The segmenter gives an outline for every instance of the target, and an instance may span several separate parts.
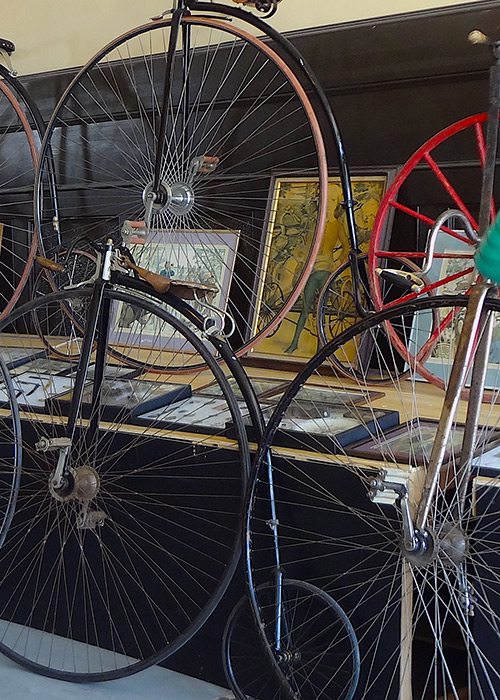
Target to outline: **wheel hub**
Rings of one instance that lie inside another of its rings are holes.
[[[178,215],[183,215],[190,212],[194,204],[194,192],[192,187],[187,183],[181,181],[170,184],[163,182],[161,183],[157,192],[153,191],[153,182],[150,183],[144,188],[142,197],[145,206],[150,206],[155,213],[168,212]]]
[[[416,566],[426,566],[432,562],[438,560],[445,566],[458,566],[463,563],[468,553],[468,538],[461,528],[453,523],[444,523],[439,530],[439,534],[429,531],[415,531],[416,547],[412,550],[406,549],[402,540],[400,547],[405,559]]]
[[[460,527],[452,523],[445,523],[441,529],[438,542],[439,546],[439,556],[445,565],[460,565],[464,560],[468,553],[468,538]]]
[[[59,501],[63,501],[77,500],[84,503],[87,503],[96,497],[99,491],[100,485],[100,480],[96,470],[89,466],[83,466],[76,469],[70,468],[67,473],[63,478],[63,482],[61,487],[55,487],[53,481],[54,474],[51,474],[49,481],[49,489],[53,497]]]

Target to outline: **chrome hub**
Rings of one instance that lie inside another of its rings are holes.
[[[158,192],[153,191],[153,183],[150,183],[144,188],[142,197],[145,207],[151,209],[154,213],[169,212],[178,215],[183,215],[190,212],[194,204],[194,193],[192,187],[187,183],[179,181],[170,185],[164,182],[160,183]]]

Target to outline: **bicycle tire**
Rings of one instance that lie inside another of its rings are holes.
[[[22,444],[20,414],[16,396],[17,390],[11,377],[4,358],[0,355],[0,392],[2,411],[2,417],[0,423],[0,547],[3,545],[13,518],[17,500],[22,470]]]
[[[191,342],[221,390],[219,397],[189,398],[187,387],[164,380],[160,389],[155,381],[143,381],[140,390],[136,379],[104,378],[103,393],[91,394],[100,381],[98,369],[87,375],[86,395],[79,409],[71,447],[71,478],[62,491],[51,486],[50,477],[58,460],[58,449],[45,451],[39,440],[62,436],[71,416],[72,398],[59,392],[75,384],[68,371],[77,369],[74,361],[63,362],[47,353],[33,329],[33,318],[50,320],[54,338],[81,346],[82,329],[71,329],[62,306],[77,304],[81,317],[89,307],[92,287],[61,291],[18,307],[0,326],[2,345],[24,351],[29,363],[16,368],[17,381],[26,376],[38,381],[39,398],[25,399],[22,406],[24,466],[16,507],[0,557],[2,573],[0,651],[33,671],[55,678],[80,682],[115,679],[134,673],[173,654],[204,624],[226,590],[239,560],[241,508],[249,461],[249,448],[241,412],[248,410],[237,402],[224,374],[211,354],[208,340],[202,341],[180,320],[156,303],[125,291],[105,289],[102,301],[143,310]],[[115,343],[112,322],[109,337],[99,329],[96,343]],[[153,414],[137,413],[136,391],[142,391],[140,402]],[[160,336],[143,352],[153,354]],[[171,391],[180,391],[182,398],[166,399]],[[213,406],[209,418],[203,413],[206,402]],[[31,551],[29,568],[21,566]],[[200,381],[194,373],[189,386]],[[100,349],[107,363],[106,346]],[[97,431],[91,427],[97,418]]]
[[[183,149],[186,139],[192,140],[181,180],[188,182],[195,156],[219,159],[214,171],[193,174],[193,192],[198,185],[201,193],[189,212],[178,214],[165,210],[155,213],[153,232],[162,229],[165,233],[133,253],[141,265],[159,272],[164,250],[177,246],[170,262],[178,271],[189,264],[184,259],[179,235],[190,237],[185,249],[194,249],[196,242],[190,232],[199,232],[198,267],[202,270],[201,259],[233,254],[217,251],[226,232],[239,232],[239,252],[234,271],[229,269],[232,263],[224,258],[220,274],[214,263],[205,263],[205,270],[227,288],[229,274],[231,289],[223,290],[238,329],[232,342],[239,355],[246,353],[265,334],[272,331],[297,298],[313,264],[326,212],[327,166],[321,131],[304,86],[272,48],[236,24],[206,16],[183,16],[181,30],[190,35],[193,67],[189,89],[194,95],[195,104],[187,113],[191,120],[187,129],[170,130],[169,149]],[[108,232],[117,235],[124,220],[144,220],[143,195],[148,186],[148,167],[153,151],[147,137],[153,125],[148,116],[157,109],[155,82],[163,72],[164,56],[152,52],[155,38],[167,47],[170,18],[136,28],[109,44],[84,67],[67,88],[50,121],[42,147],[36,190],[35,218],[39,229],[53,215],[41,196],[47,155],[53,152],[59,180],[56,185],[63,236],[68,215],[97,216],[104,211],[109,221]],[[295,204],[304,221],[304,262],[290,274],[283,309],[262,309],[263,287],[272,282],[264,274],[261,259],[267,261],[276,206],[267,205],[275,174],[282,177],[281,188],[286,187],[291,173],[315,180],[313,194],[305,187]],[[101,142],[85,138],[85,153],[77,150],[79,129],[103,130]],[[135,71],[142,70],[153,94],[147,97],[148,89],[140,87]],[[259,309],[272,314],[266,328],[258,328]],[[209,58],[204,61],[199,46],[195,51],[195,37],[199,32]],[[203,71],[219,76],[209,87],[199,81],[207,78]],[[216,231],[214,243],[204,239],[200,231]],[[222,54],[230,52],[231,61],[219,60],[217,50],[218,43]],[[286,110],[271,102],[284,95]],[[181,118],[178,99],[172,98],[177,120]],[[233,77],[240,65],[243,77],[236,85]],[[224,105],[222,115],[211,105],[216,100]],[[114,131],[112,150],[106,151],[105,146],[111,144],[110,130]],[[109,93],[100,98],[99,90],[104,84]],[[228,113],[243,109],[234,121]],[[125,81],[129,89],[121,91],[120,77]],[[256,79],[264,84],[253,94]],[[71,157],[72,168],[63,167]],[[122,66],[116,62],[122,54]],[[86,232],[91,234],[92,220]]]
[[[33,196],[34,174],[38,158],[38,146],[35,131],[40,125],[34,121],[32,104],[16,80],[10,76],[6,70],[0,67],[0,147],[2,154],[2,164],[0,170],[0,221],[2,225],[2,239],[4,227],[6,228],[5,238],[2,242],[0,260],[0,319],[8,314],[20,298],[30,276],[37,250],[38,241],[32,225],[32,214],[29,203]]]
[[[439,388],[419,380],[412,358],[418,356],[419,336],[425,345],[433,313],[447,314],[453,309],[457,328],[469,298],[463,295],[422,298],[385,309],[359,322],[321,349],[292,382],[269,418],[251,482],[245,521],[245,561],[251,603],[256,619],[260,621],[258,586],[273,576],[274,534],[268,523],[272,516],[278,523],[280,565],[289,577],[304,579],[324,590],[337,600],[349,617],[359,641],[361,664],[358,696],[388,698],[411,695],[416,700],[436,700],[446,695],[498,693],[500,678],[494,659],[498,649],[496,618],[500,610],[498,579],[499,528],[498,473],[491,461],[500,434],[498,340],[496,335],[485,380],[487,388],[477,430],[473,467],[456,531],[464,548],[451,559],[449,518],[459,491],[452,486],[460,481],[460,456],[467,397],[462,396],[446,449],[442,475],[430,513],[429,527],[433,543],[427,560],[412,558],[403,551],[400,499],[388,484],[399,480],[409,488],[411,509],[418,502],[420,478],[425,472],[444,396]],[[325,372],[329,356],[359,334],[364,335],[390,322],[399,326],[399,319],[413,320],[406,331],[410,377],[401,381],[398,354],[391,345],[379,349],[385,372],[393,366],[394,385],[377,395],[369,381],[346,381]],[[440,366],[447,384],[457,341],[451,336],[428,361]],[[270,506],[268,449],[272,451],[271,464],[275,507]],[[500,314],[500,300],[491,297],[485,304],[490,313]],[[346,415],[355,418],[357,437],[347,434]],[[328,387],[337,400],[336,408],[325,404]],[[373,490],[373,479],[387,483],[386,490]],[[314,390],[321,392],[321,399],[310,398]],[[300,428],[300,421],[305,419],[307,428]]]
[[[265,609],[267,649],[262,649],[262,639],[257,631],[249,602],[246,596],[237,603],[228,619],[223,638],[223,660],[226,677],[231,689],[239,700],[254,698],[265,700],[272,698],[299,698],[303,700],[323,697],[338,700],[353,700],[359,674],[359,653],[357,639],[348,618],[335,600],[312,584],[283,578],[282,585],[282,625],[286,628],[280,659],[272,647],[273,610],[276,606],[274,585],[262,584],[256,592],[259,598],[261,614]],[[306,611],[307,605],[307,621],[302,617]]]

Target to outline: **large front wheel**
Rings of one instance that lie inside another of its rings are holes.
[[[275,533],[270,524],[277,523],[280,563],[287,576],[312,583],[332,595],[349,617],[359,641],[361,667],[357,698],[436,700],[444,698],[498,698],[500,691],[500,673],[498,669],[500,602],[500,506],[498,438],[500,434],[500,377],[497,328],[494,336],[485,379],[485,390],[474,443],[472,470],[465,472],[461,458],[467,403],[465,395],[459,400],[457,413],[446,445],[444,462],[427,523],[426,548],[413,555],[403,545],[404,489],[408,494],[408,512],[415,517],[444,399],[443,391],[419,378],[415,359],[428,339],[433,316],[454,317],[453,330],[425,359],[447,386],[468,298],[463,295],[423,299],[378,313],[350,328],[324,347],[293,381],[269,420],[249,499],[246,521],[246,558],[254,615],[265,626],[258,595],[259,585],[272,578],[275,567]],[[372,343],[371,366],[347,380],[339,374],[332,359],[359,346],[361,352],[370,339]],[[377,342],[389,321],[397,330],[406,349],[407,379],[401,379],[401,356],[391,345]],[[371,373],[380,371],[393,383],[375,387],[370,380]],[[489,312],[500,314],[499,300],[487,300]]]
[[[45,296],[17,309],[0,328],[0,347],[11,363],[22,419],[23,470],[15,509],[0,554],[0,652],[39,673],[66,680],[87,681],[112,679],[133,673],[172,654],[198,630],[216,606],[231,579],[238,560],[242,496],[249,462],[249,450],[241,413],[247,408],[237,401],[214,356],[208,339],[202,341],[180,320],[150,300],[123,291],[105,290],[88,371],[78,365],[91,307],[92,288],[80,288]],[[165,373],[159,378],[147,372],[158,356],[176,357],[172,344],[186,343],[207,369],[178,381]],[[130,366],[118,363],[111,350],[119,348],[121,357],[140,354],[146,379],[129,378]],[[139,342],[119,321],[127,314],[142,318],[151,331]],[[82,402],[76,402],[73,394],[76,371],[85,372]],[[197,395],[197,387],[212,380],[220,390],[216,397]],[[57,478],[60,459],[66,467],[62,479]],[[38,332],[43,325],[45,344]]]
[[[174,30],[171,17],[140,26],[117,38],[93,57],[68,86],[50,121],[42,147],[35,210],[39,230],[54,217],[50,201],[42,195],[53,162],[62,236],[117,237],[122,228],[133,233],[129,240],[135,260],[145,268],[178,280],[215,284],[219,289],[211,304],[231,314],[237,327],[230,342],[240,355],[273,330],[298,297],[313,266],[325,222],[328,179],[326,155],[320,125],[300,75],[285,60],[246,23],[188,14],[182,17],[177,39],[171,39]],[[172,74],[164,75],[171,63]]]

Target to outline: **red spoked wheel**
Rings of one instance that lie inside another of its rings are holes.
[[[427,264],[426,245],[429,232],[439,217],[448,210],[458,210],[477,234],[483,169],[485,164],[487,113],[482,113],[468,117],[449,126],[436,134],[422,145],[401,168],[381,203],[374,225],[369,249],[368,270],[371,295],[375,308],[379,310],[388,306],[383,292],[384,282],[381,271],[392,267],[391,260],[402,257],[412,260],[421,269]],[[407,291],[397,300],[401,303],[430,293],[445,294],[467,293],[477,277],[473,261],[476,245],[467,233],[461,217],[451,217],[439,230],[431,266],[421,287],[416,290],[408,285]],[[389,326],[388,331],[395,347],[424,378],[439,386],[444,384],[426,365],[426,360],[454,322],[453,314],[446,314],[429,333],[429,338],[419,357],[408,357],[407,349]],[[496,181],[490,208],[490,219],[495,219],[500,198],[500,185]]]

